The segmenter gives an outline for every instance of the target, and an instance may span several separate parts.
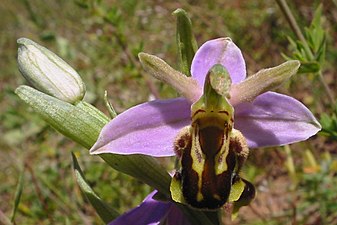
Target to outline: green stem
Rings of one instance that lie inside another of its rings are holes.
[[[276,1],[287,20],[291,28],[303,45],[307,55],[310,57],[310,60],[315,60],[314,54],[313,53],[310,48],[308,43],[302,32],[295,19],[286,1],[287,0],[276,0]],[[335,102],[333,94],[331,90],[328,86],[324,79],[322,72],[320,71],[318,74],[319,79],[325,91],[328,96],[330,103],[334,106]]]
[[[293,15],[286,1],[287,0],[276,0],[277,3],[281,9],[281,10],[285,16],[291,28],[298,38],[303,44],[306,52],[310,58],[314,58],[314,56],[310,49],[308,44],[306,40]]]
[[[108,99],[108,95],[106,90],[105,89],[104,96],[104,101],[105,105],[108,110],[110,117],[111,118],[113,119],[114,118],[118,115],[117,114],[115,110],[111,104]]]
[[[319,79],[323,86],[329,98],[329,100],[331,104],[332,108],[335,104],[335,99],[331,90],[328,85],[325,81],[323,75],[321,71],[319,71],[318,74]]]

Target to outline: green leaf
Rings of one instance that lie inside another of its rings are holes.
[[[24,181],[23,178],[24,170],[21,170],[19,178],[18,183],[15,194],[15,198],[14,205],[12,213],[10,217],[11,222],[14,222],[16,213],[17,210],[21,199],[23,188]]]
[[[323,28],[322,21],[322,4],[320,4],[315,11],[313,20],[311,22],[310,26],[304,28],[305,41],[295,41],[289,37],[288,38],[290,44],[293,49],[293,53],[292,54],[291,59],[296,59],[300,60],[303,65],[300,69],[298,73],[318,73],[325,61],[326,41],[325,29]]]
[[[310,26],[313,27],[320,27],[321,25],[322,9],[322,4],[320,4],[317,8],[314,13],[314,16]]]
[[[327,129],[329,128],[331,123],[332,123],[332,119],[325,113],[321,115],[320,123],[321,123],[323,129]]]
[[[119,216],[119,213],[102,200],[92,189],[88,184],[86,181],[82,171],[75,156],[73,152],[72,154],[73,164],[76,180],[82,192],[94,208],[102,220],[106,223],[108,223],[115,219],[115,218]]]
[[[333,140],[337,140],[337,112],[335,112],[331,115],[325,114],[325,113],[321,115],[320,121],[322,125],[322,130],[320,133],[325,136]]]
[[[198,48],[197,43],[193,34],[191,21],[186,12],[182,9],[178,9],[173,12],[173,14],[177,17],[176,40],[177,45],[180,67],[180,71],[186,75],[191,76],[190,72],[191,64],[197,49]]]
[[[301,65],[298,71],[298,73],[316,73],[320,71],[320,65],[319,63],[314,61],[315,62],[301,62]]]

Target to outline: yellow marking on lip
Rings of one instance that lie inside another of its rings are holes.
[[[221,197],[219,195],[215,194],[213,194],[213,198],[218,199],[216,200],[221,200]]]
[[[203,200],[203,196],[199,188],[197,195],[197,201],[200,202]]]
[[[205,157],[201,149],[201,147],[199,141],[199,129],[198,124],[194,124],[193,126],[192,124],[192,140],[191,153],[192,163],[192,169],[197,172],[199,176],[202,174],[204,167],[205,161]]]
[[[197,123],[193,125],[192,126],[192,133],[191,131],[192,137],[192,144],[191,149],[192,149],[191,153],[192,163],[192,168],[198,175],[198,192],[196,197],[199,202],[203,200],[203,196],[201,192],[202,184],[202,174],[204,169],[205,161],[205,157],[201,149],[200,143],[199,140],[199,128]]]
[[[224,143],[221,149],[215,157],[216,162],[215,165],[215,171],[216,175],[222,174],[223,172],[227,171],[228,167],[226,160],[229,152],[229,141],[224,141]],[[230,138],[228,137],[223,137],[226,138]],[[226,134],[223,135],[226,136]]]

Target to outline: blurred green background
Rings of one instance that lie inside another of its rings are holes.
[[[24,177],[23,193],[15,219],[15,224],[103,224],[89,204],[82,196],[73,177],[71,151],[76,152],[87,179],[97,193],[119,211],[123,212],[139,204],[152,189],[127,176],[112,170],[97,157],[90,156],[86,150],[54,131],[19,100],[14,91],[17,86],[25,83],[18,70],[16,61],[17,47],[16,40],[21,37],[29,38],[48,48],[60,56],[79,72],[87,86],[87,100],[106,113],[103,100],[104,89],[108,91],[109,99],[119,113],[132,106],[150,99],[175,97],[176,93],[169,87],[148,76],[138,62],[137,53],[142,51],[159,56],[172,66],[178,68],[175,35],[176,20],[172,13],[176,8],[184,8],[190,15],[199,46],[204,42],[213,38],[228,36],[243,50],[249,76],[263,68],[276,66],[285,60],[281,53],[293,58],[296,47],[290,44],[289,39],[297,40],[284,15],[275,1],[235,0],[213,0],[207,1],[195,0],[175,2],[171,1],[135,0],[1,0],[0,5],[0,116],[1,120],[0,153],[0,224],[5,224],[13,210],[15,192],[20,174]],[[307,141],[283,147],[252,150],[244,172],[246,178],[256,185],[258,192],[257,198],[251,205],[242,209],[237,220],[231,222],[224,218],[229,224],[337,224],[337,143],[337,107],[330,102],[315,72],[310,71],[296,76],[277,90],[295,97],[307,105],[324,125],[324,131]],[[295,0],[290,2],[290,7],[301,29],[309,27],[319,3],[323,3],[320,25],[325,32],[326,49],[324,62],[319,62],[321,72],[334,97],[337,95],[336,67],[337,53],[337,1],[313,1]],[[170,161],[162,161],[170,166]]]

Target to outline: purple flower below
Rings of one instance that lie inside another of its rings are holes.
[[[177,98],[168,100],[157,100],[144,103],[129,109],[119,115],[110,122],[103,128],[97,141],[91,150],[92,154],[110,153],[121,154],[143,154],[157,157],[174,155],[173,144],[175,138],[179,130],[190,123],[190,114],[191,100],[183,98]],[[235,128],[241,131],[247,140],[249,147],[279,146],[305,140],[317,133],[321,128],[321,126],[309,110],[300,102],[292,97],[272,92],[266,92],[256,97],[252,102],[237,102],[233,105],[235,109]],[[220,39],[211,40],[202,45],[197,52],[193,60],[191,68],[192,78],[198,82],[199,86],[199,90],[192,90],[201,95],[204,79],[209,69],[216,64],[222,64],[228,71],[234,85],[244,81],[246,77],[245,61],[239,48],[231,41],[225,38],[218,38]],[[234,100],[238,96],[231,96]],[[195,96],[196,99],[201,96]]]
[[[155,191],[148,195],[145,199],[139,206],[127,212],[113,221],[108,224],[111,225],[135,225],[133,224],[142,225],[156,225],[161,223],[165,221],[167,225],[189,225],[188,219],[186,218],[180,210],[174,203],[170,202],[163,202],[153,199],[153,196],[157,193]]]

